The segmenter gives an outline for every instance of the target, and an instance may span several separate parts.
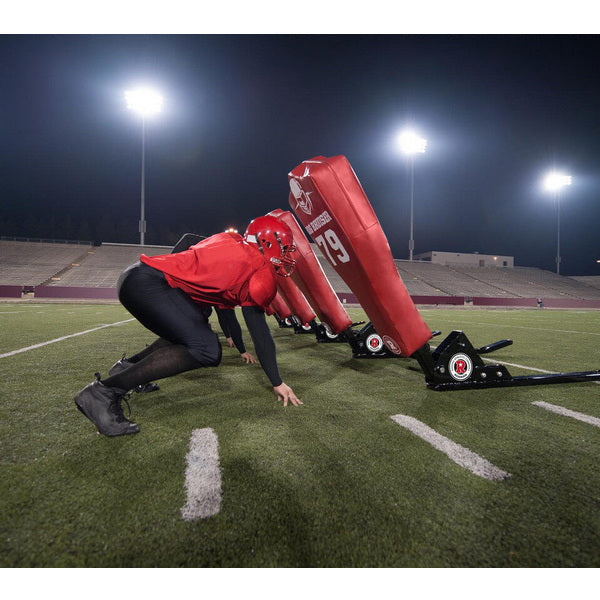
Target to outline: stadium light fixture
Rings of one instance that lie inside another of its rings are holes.
[[[427,144],[427,140],[418,135],[417,133],[411,130],[403,130],[398,136],[397,140],[400,151],[408,157],[410,182],[410,228],[409,251],[409,260],[413,261],[414,243],[414,156],[425,152]]]
[[[127,108],[138,114],[142,119],[142,150],[141,173],[141,203],[139,227],[140,239],[140,246],[145,244],[146,223],[145,214],[145,156],[146,134],[146,119],[156,115],[161,111],[163,103],[163,97],[157,91],[147,88],[139,88],[125,91],[125,96]]]
[[[127,107],[137,113],[144,118],[152,116],[159,113],[162,110],[163,98],[157,91],[147,88],[137,88],[139,89],[125,91],[125,95]]]
[[[398,137],[398,145],[402,153],[410,156],[416,154],[425,152],[427,144],[427,140],[421,137],[415,132],[411,130],[403,130]]]
[[[570,175],[557,171],[551,171],[546,174],[542,181],[542,185],[544,189],[552,194],[556,203],[557,217],[557,242],[556,265],[556,273],[560,275],[560,265],[561,261],[560,248],[560,193],[563,188],[572,184],[572,178]]]
[[[545,190],[553,192],[561,190],[565,186],[571,185],[572,181],[572,177],[563,173],[552,171],[545,176],[543,180],[543,186]]]

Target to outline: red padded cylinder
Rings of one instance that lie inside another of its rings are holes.
[[[292,312],[288,305],[279,293],[277,292],[270,306],[271,310],[275,313],[280,320],[284,320],[292,316]]]
[[[277,277],[278,293],[279,293],[294,315],[300,319],[302,325],[308,324],[317,317],[305,297],[291,278]]]
[[[289,173],[290,193],[289,202],[297,217],[333,267],[354,293],[368,317],[390,351],[396,354],[409,356],[428,341],[432,335],[409,295],[396,269],[388,242],[370,203],[348,160],[343,155],[329,158],[319,156],[303,162]]]
[[[327,326],[333,334],[339,334],[352,325],[352,321],[343,306],[326,276],[305,235],[293,214],[288,211],[278,209],[268,213],[284,222],[291,229],[296,247],[296,252],[292,255],[296,262],[296,267],[291,277],[303,294],[321,322]]]

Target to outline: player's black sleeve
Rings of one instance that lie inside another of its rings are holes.
[[[236,347],[241,354],[245,353],[246,351],[245,345],[243,340],[241,328],[235,314],[235,309],[223,309],[215,308],[220,326],[226,337],[231,337]]]
[[[268,326],[266,320],[264,311],[260,307],[252,306],[243,306],[242,312],[253,342],[258,359],[265,373],[274,387],[281,384],[282,380],[279,374],[276,357],[276,351],[275,344]]]

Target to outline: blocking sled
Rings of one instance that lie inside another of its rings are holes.
[[[296,320],[294,320],[295,327],[295,331],[299,333],[313,333],[316,316],[311,306],[304,295],[291,278],[277,277],[277,285],[278,293],[288,306]]]
[[[410,356],[432,337],[432,333],[417,310],[404,285],[395,267],[389,245],[377,218],[354,172],[345,157],[337,156],[332,158],[318,157],[305,161],[289,174],[290,193],[289,201],[293,211],[329,262],[351,289],[368,316],[374,328],[389,351],[394,355]]]
[[[327,278],[304,233],[294,216],[291,212],[278,209],[268,213],[287,225],[292,232],[296,250],[293,257],[296,261],[296,267],[291,278],[298,287],[318,317],[321,323],[317,327],[317,338],[327,341],[339,338],[339,334],[345,332],[353,323]]]
[[[291,310],[278,292],[277,292],[269,308],[273,313],[278,323],[280,328],[290,328],[294,326],[292,321],[293,315]]]
[[[423,320],[406,289],[396,269],[388,242],[369,201],[348,160],[343,156],[328,157],[318,156],[299,164],[288,175],[290,188],[289,203],[297,217],[332,266],[354,293],[370,321],[360,332],[354,334],[350,340],[355,356],[369,356],[365,349],[378,350],[385,356],[411,357],[417,360],[424,373],[427,387],[439,391],[465,389],[567,383],[600,380],[600,371],[592,371],[513,377],[503,364],[486,364],[480,356],[511,344],[512,340],[503,340],[475,349],[462,331],[452,331],[432,353],[429,341],[434,335]],[[368,348],[373,345],[380,344],[386,348]]]

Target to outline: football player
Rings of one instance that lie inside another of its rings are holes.
[[[129,267],[122,273],[117,286],[120,302],[140,323],[159,337],[155,342],[129,359],[122,369],[111,369],[111,374],[105,379],[100,378],[83,388],[74,398],[76,406],[106,436],[119,436],[139,432],[139,427],[124,416],[121,402],[128,391],[148,382],[202,367],[218,366],[221,359],[221,346],[208,321],[211,308],[231,309],[240,306],[254,345],[257,356],[278,400],[285,406],[302,404],[293,391],[282,379],[278,370],[275,345],[264,315],[277,291],[276,276],[290,276],[295,266],[292,256],[295,248],[291,231],[286,224],[268,215],[252,220],[243,237],[236,233],[220,233],[207,238],[181,252],[149,257],[142,254],[139,261]]]

